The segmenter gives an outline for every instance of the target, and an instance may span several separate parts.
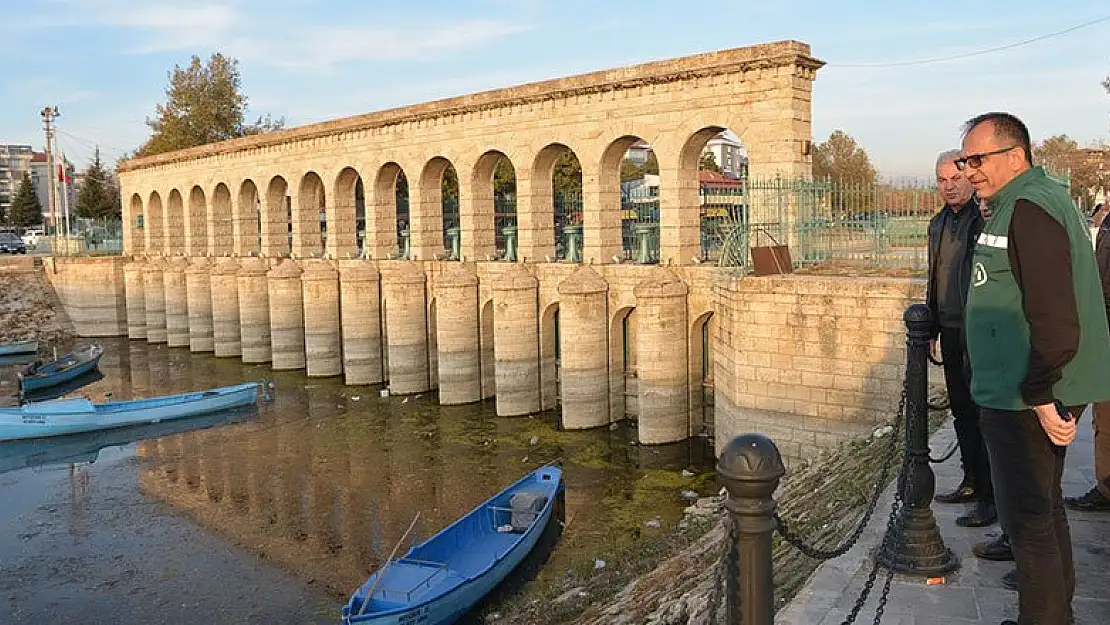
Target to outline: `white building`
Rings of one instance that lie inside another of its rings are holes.
[[[740,141],[738,136],[729,129],[720,133],[709,140],[704,151],[712,154],[723,175],[730,178],[737,179],[746,177],[748,160],[746,150]]]

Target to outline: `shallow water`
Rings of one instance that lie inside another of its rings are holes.
[[[0,623],[66,622],[149,622],[154,612],[157,622],[336,622],[340,603],[389,554],[418,511],[418,537],[426,538],[530,470],[548,462],[561,461],[566,477],[565,529],[536,579],[516,580],[513,592],[528,592],[566,572],[675,527],[685,504],[678,495],[684,488],[712,492],[712,452],[704,440],[650,448],[637,446],[627,423],[585,432],[560,432],[555,413],[529,418],[496,418],[492,401],[457,407],[437,406],[435,394],[381,398],[378,387],[344,387],[339,379],[307,379],[302,372],[280,372],[174,348],[110,339],[100,367],[104,377],[75,392],[99,402],[194,390],[265,378],[275,383],[274,399],[257,410],[80,439],[76,443],[59,440],[0,446],[0,518],[10,530],[0,544]],[[14,368],[4,369],[1,393],[14,391]],[[177,605],[172,618],[160,609]]]

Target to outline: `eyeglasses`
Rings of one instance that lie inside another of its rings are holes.
[[[968,156],[956,159],[953,161],[959,171],[963,171],[969,166],[975,169],[979,169],[982,165],[983,160],[990,156],[1005,153],[1019,146],[1012,146],[982,153],[968,155]]]

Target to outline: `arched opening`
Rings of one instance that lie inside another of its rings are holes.
[[[130,248],[128,252],[133,255],[143,254],[146,249],[146,243],[144,239],[145,223],[145,219],[143,203],[141,197],[137,194],[133,194],[130,203],[128,227]]]
[[[286,257],[290,255],[292,248],[291,199],[288,193],[288,184],[282,176],[274,176],[267,187],[266,201],[261,220],[263,233],[262,240],[262,255],[269,257]]]
[[[420,205],[412,214],[411,248],[415,259],[428,260],[439,256],[444,251],[452,248],[451,239],[459,237],[459,183],[457,173],[450,161],[443,157],[434,157],[426,164],[421,175],[420,184]]]
[[[516,261],[518,254],[518,227],[516,193],[516,173],[510,159],[500,151],[492,150],[482,155],[475,165],[471,180],[470,196],[471,200],[470,219],[465,223],[468,254],[484,258],[492,251],[494,260]]]
[[[367,256],[378,259],[407,257],[404,253],[409,221],[408,186],[403,170],[398,164],[391,162],[383,165],[376,173],[373,182],[368,223],[365,227],[365,247]],[[356,216],[357,214],[358,188],[356,184]]]
[[[294,221],[294,248],[300,257],[319,257],[327,247],[327,225],[325,188],[320,176],[310,170],[302,178],[298,192],[299,202],[297,216]]]
[[[230,190],[226,184],[220,182],[213,191],[212,200],[207,212],[209,225],[208,242],[208,251],[211,255],[224,256],[233,252],[237,238],[235,230],[235,219]]]
[[[611,420],[617,421],[623,418],[635,418],[638,414],[638,389],[636,367],[636,320],[634,307],[625,307],[618,310],[613,316],[610,323],[610,358],[609,365],[611,402],[610,400]]]
[[[173,256],[184,252],[184,228],[185,224],[184,205],[182,194],[175,188],[168,197],[164,227],[165,250]]]
[[[234,238],[235,253],[241,256],[252,256],[261,254],[263,247],[263,210],[256,185],[252,180],[248,179],[242,183],[239,192],[237,206],[238,215],[235,221],[237,228]]]
[[[690,213],[676,215],[675,224],[692,223],[693,207],[698,207],[698,235],[696,254],[701,261],[718,261],[723,254],[736,256],[738,260],[746,262],[747,256],[748,227],[747,192],[748,162],[747,151],[736,133],[722,126],[710,126],[696,132],[685,143],[680,153],[678,166],[677,211]],[[672,245],[691,246],[695,243],[680,234]]]
[[[659,232],[660,216],[659,189],[660,181],[658,161],[650,144],[637,136],[625,136],[613,142],[606,150],[601,163],[602,214],[618,211],[621,236],[621,259],[646,264],[659,263]]]
[[[552,144],[543,148],[536,157],[532,175],[532,206],[538,213],[541,207],[550,207],[552,214],[548,221],[554,231],[549,235],[544,223],[543,235],[537,234],[537,238],[546,235],[554,246],[554,259],[578,262],[582,259],[583,236],[582,189],[582,171],[580,162],[573,150],[562,144]]]
[[[437,311],[436,298],[432,297],[428,305],[427,322],[428,364],[430,390],[438,389],[438,352],[437,329]]]
[[[166,251],[165,236],[165,212],[160,195],[156,192],[152,192],[148,204],[147,220],[144,224],[144,231],[146,243],[146,249],[149,254],[158,254]]]
[[[542,411],[558,408],[560,393],[560,348],[559,303],[551,304],[544,309],[540,321],[541,407]]]
[[[328,253],[335,258],[349,258],[362,255],[365,225],[365,204],[361,176],[353,167],[345,167],[338,175],[335,182],[335,197],[333,201],[334,208],[331,232],[327,233]],[[322,222],[321,227],[325,227],[327,222]]]
[[[185,251],[188,256],[201,256],[206,254],[207,250],[208,227],[207,220],[207,206],[204,191],[198,186],[194,186],[191,190],[189,196],[189,205],[185,227]]]
[[[482,398],[487,399],[496,396],[494,333],[494,312],[492,299],[485,301],[480,311],[480,351]]]
[[[403,170],[398,169],[396,177],[394,204],[396,223],[397,250],[400,258],[411,259],[411,218],[409,184]]]
[[[712,433],[714,421],[714,387],[713,344],[716,332],[716,321],[712,312],[705,312],[695,319],[690,329],[689,344],[690,348],[689,359],[689,377],[691,420],[691,435],[702,433]]]

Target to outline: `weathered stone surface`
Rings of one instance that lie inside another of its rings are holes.
[[[305,326],[303,308],[303,294],[301,280],[302,270],[293,259],[286,259],[267,273],[267,283],[269,302],[271,357],[271,365],[274,370],[289,370],[302,369],[306,366],[305,343]]]
[[[340,375],[342,370],[339,274],[329,261],[311,261],[305,263],[304,272],[301,276],[304,313],[304,341],[307,376],[312,377],[324,377]]]
[[[540,368],[538,334],[537,281],[521,264],[515,264],[493,281],[494,332],[495,340],[494,348],[497,415],[502,416],[521,416],[536,413],[541,410],[540,397]]]
[[[209,352],[214,351],[214,345],[211,284],[211,267],[206,257],[199,257],[194,259],[186,271],[186,287],[188,306],[188,323],[189,347],[191,352]]]
[[[360,261],[340,261],[340,276],[342,333],[343,343],[343,366],[346,385],[381,383],[384,378],[383,371],[379,273],[370,262]]]

